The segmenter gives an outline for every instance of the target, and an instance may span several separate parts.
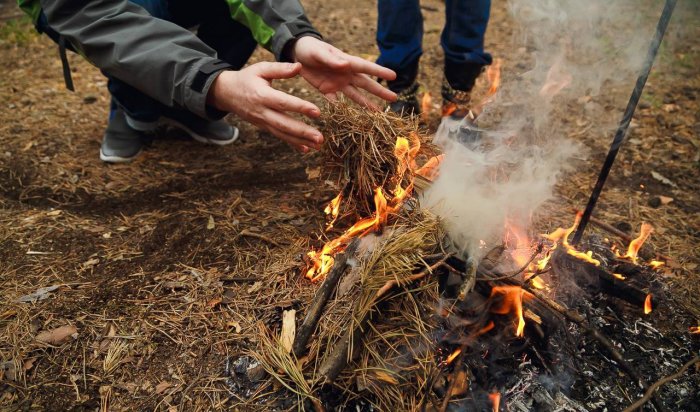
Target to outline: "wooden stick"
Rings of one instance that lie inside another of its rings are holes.
[[[622,411],[624,412],[632,412],[640,408],[654,396],[655,391],[659,389],[663,385],[669,382],[678,378],[684,374],[688,368],[700,362],[700,357],[697,356],[685,364],[675,373],[669,376],[663,378],[656,382],[648,388],[644,396],[639,399],[634,403],[627,408]]]
[[[633,239],[633,237],[611,225],[596,218],[591,216],[589,221],[592,224],[606,231],[619,237],[628,243]],[[673,259],[665,255],[661,254],[655,252],[656,256],[665,261],[669,261]],[[574,211],[577,213],[580,211],[576,210]]]
[[[331,295],[337,286],[347,266],[348,259],[354,256],[360,241],[356,239],[351,242],[343,253],[337,255],[332,268],[330,272],[317,291],[311,304],[307,311],[303,322],[297,330],[296,336],[292,348],[294,353],[297,357],[301,357],[306,350],[306,346],[311,336],[315,330],[325,307]]]

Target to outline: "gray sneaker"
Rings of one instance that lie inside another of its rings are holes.
[[[211,121],[204,119],[192,114],[187,113],[179,115],[177,119],[165,117],[163,119],[163,123],[175,127],[184,131],[198,142],[222,146],[232,143],[238,138],[239,133],[238,129],[229,124],[223,119],[216,121]]]
[[[117,109],[109,123],[104,135],[100,151],[100,159],[105,162],[114,163],[119,163],[128,162],[134,159],[141,151],[144,145],[143,138],[143,133],[133,129],[128,125],[124,111],[121,109]]]

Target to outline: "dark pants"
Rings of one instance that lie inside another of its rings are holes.
[[[142,7],[154,17],[172,22],[184,28],[190,28],[198,26],[197,35],[201,40],[215,50],[219,58],[239,69],[247,62],[257,45],[249,29],[232,18],[226,2],[222,0],[199,0],[195,2],[186,0],[129,0]],[[117,104],[122,107],[129,116],[137,120],[148,122],[157,120],[161,116],[172,117],[192,116],[192,114],[183,110],[169,107],[151,98],[119,79],[106,75],[108,79],[108,88],[112,98],[111,117]],[[45,16],[41,16],[38,23],[38,29],[57,41],[58,35],[47,25]]]
[[[445,56],[445,76],[452,87],[459,90],[470,90],[482,68],[492,62],[491,56],[484,51],[484,37],[489,19],[490,7],[490,0],[446,0],[446,22],[441,37],[441,43]],[[396,82],[389,82],[392,90],[399,91],[414,82],[418,69],[418,62],[422,53],[423,21],[419,0],[378,0],[378,15],[377,42],[381,53],[377,63],[396,71],[398,75]]]

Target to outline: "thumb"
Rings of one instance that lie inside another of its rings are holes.
[[[262,77],[268,80],[279,79],[286,79],[294,77],[299,74],[302,67],[300,63],[283,63],[263,62],[255,65],[258,73]]]

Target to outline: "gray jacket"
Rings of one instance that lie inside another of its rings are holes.
[[[206,95],[217,73],[231,67],[216,57],[216,53],[191,32],[170,22],[152,17],[142,8],[125,0],[40,0],[40,4],[51,28],[66,39],[81,55],[104,72],[125,82],[153,98],[169,106],[185,108],[203,117],[217,118],[223,114],[206,106]],[[274,53],[277,60],[286,60],[286,50],[293,40],[305,35],[320,36],[308,20],[298,0],[221,0],[227,2],[233,18],[248,26],[257,42]]]

